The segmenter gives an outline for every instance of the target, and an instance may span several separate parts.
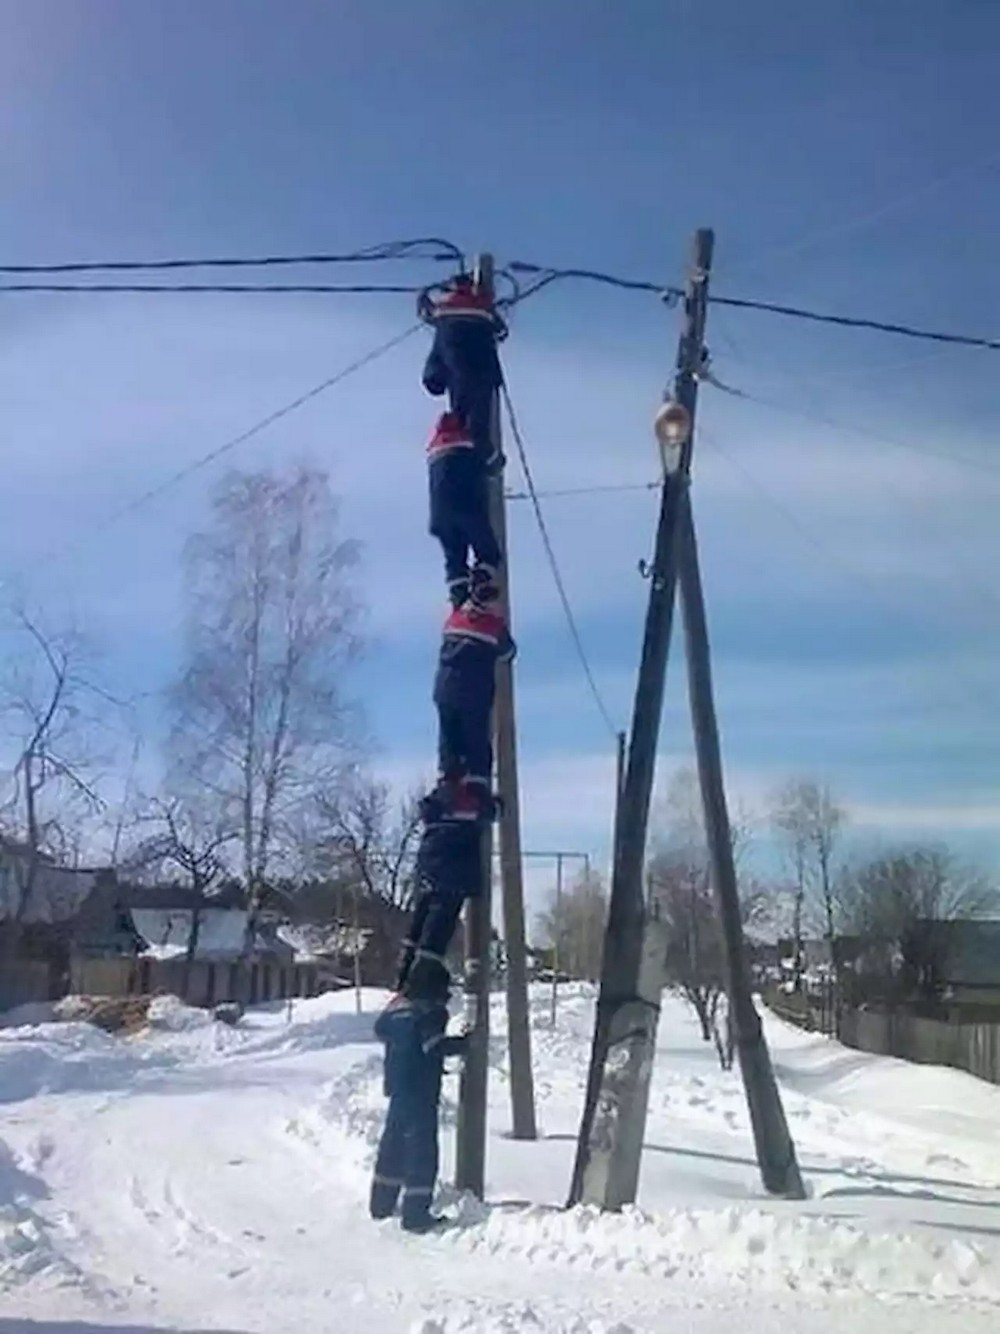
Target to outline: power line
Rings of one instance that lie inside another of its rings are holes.
[[[937,331],[864,317],[844,316],[776,303],[750,299],[709,295],[709,304],[752,310],[841,327],[860,328],[929,341],[1000,351],[1000,340]],[[680,288],[647,280],[627,279],[599,271],[586,269],[558,269],[515,260],[507,266],[510,272],[540,275],[538,281],[520,295],[522,301],[553,282],[565,279],[582,279],[621,289],[655,294],[672,304],[684,295]]]
[[[684,295],[682,289],[651,281],[625,278],[597,270],[578,268],[558,268],[551,266],[544,266],[522,261],[513,261],[505,267],[512,274],[520,273],[538,275],[540,280],[521,294],[521,301],[552,282],[570,279],[587,281],[624,290],[650,293],[671,301],[677,300]]]
[[[658,490],[662,484],[658,481],[639,483],[601,484],[570,488],[547,489],[535,493],[540,499],[586,496],[598,494],[619,493]],[[529,491],[506,491],[505,498],[509,501],[523,501],[533,499]]]
[[[421,240],[344,255],[267,256],[253,259],[228,257],[200,260],[122,261],[41,265],[0,266],[0,273],[50,273],[181,269],[203,267],[244,267],[301,264],[347,263],[406,258],[420,258],[463,263],[458,247],[418,256],[415,246],[448,244]],[[47,292],[224,293],[372,293],[377,292],[414,293],[425,289],[405,285],[245,284],[97,284],[74,285],[27,283],[0,285],[0,291],[11,293]],[[1000,340],[940,331],[867,317],[839,315],[796,306],[753,299],[711,295],[709,304],[762,312],[838,327],[861,329],[946,344],[1000,351]],[[684,295],[679,287],[641,279],[632,279],[593,269],[544,266],[524,261],[513,261],[500,273],[536,275],[537,281],[502,304],[514,306],[556,281],[573,280],[588,281],[613,288],[655,295],[673,305]]]
[[[342,253],[325,252],[289,255],[278,254],[253,257],[170,258],[148,261],[80,261],[38,264],[0,265],[0,274],[39,274],[107,272],[163,271],[207,268],[248,268],[308,265],[328,265],[418,259],[463,263],[462,251],[452,242],[435,238],[419,238],[411,240],[383,243],[357,251]]]
[[[996,475],[1000,475],[1000,467],[986,459],[934,449],[863,427],[840,421],[821,411],[784,403],[741,389],[725,386],[714,380],[706,381],[731,396],[761,407],[827,426],[833,430],[960,466],[975,468]]]
[[[866,329],[917,339],[992,350],[1000,350],[1000,340],[936,331],[863,317],[843,316],[819,312],[804,308],[747,299],[716,296],[709,296],[710,303],[734,308],[755,310],[813,322],[842,327]]]
[[[985,160],[980,159],[949,170],[923,183],[906,189],[880,204],[792,241],[770,248],[747,261],[742,261],[737,257],[734,264],[727,266],[727,272],[753,270],[773,261],[798,255],[828,241],[863,229],[906,206],[915,200],[936,192],[944,186],[971,174],[990,169],[1000,163],[1000,156],[993,154]]]
[[[328,390],[388,353],[418,331],[423,325],[415,324],[344,367],[300,395],[270,412],[250,426],[113,511],[95,527],[88,530],[84,537],[39,559],[38,564],[64,557],[95,535],[101,533],[125,517],[135,512],[191,476],[216,461]]]
[[[181,283],[174,284],[104,283],[81,284],[28,282],[24,283],[0,283],[0,293],[43,293],[150,294],[161,293],[184,294],[225,294],[229,293],[280,294],[365,294],[384,293],[416,295],[424,290],[421,284],[272,284],[250,283],[215,284]]]
[[[528,460],[524,443],[508,388],[505,382],[500,385],[513,440],[514,439],[538,528],[572,639],[592,697],[605,725],[617,742],[618,732],[596,682],[568,596],[541,507]]]

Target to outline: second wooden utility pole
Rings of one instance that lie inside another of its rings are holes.
[[[519,800],[512,663],[498,664],[493,722],[498,787],[503,806],[499,835],[504,927],[507,960],[506,975],[513,1137],[520,1139],[537,1139],[531,1059],[523,888],[520,841]],[[469,902],[466,911],[466,1009],[474,1024],[460,1082],[456,1145],[456,1186],[483,1198],[485,1183],[492,916],[492,832],[488,827],[483,834],[483,893]],[[510,626],[509,572],[503,480],[502,473],[490,481],[490,518],[505,561],[500,581],[502,610]],[[483,253],[476,262],[476,285],[492,297],[494,288],[493,257]],[[492,443],[499,452],[501,445],[499,399],[495,393],[491,413]]]
[[[681,511],[689,488],[687,469],[665,466],[642,651],[625,772],[616,821],[613,873],[590,1067],[569,1200],[615,1209],[635,1200],[666,953],[659,921],[650,914],[645,895],[644,874],[647,836],[675,599]],[[678,353],[674,398],[692,422],[694,416],[713,240],[711,231],[698,231],[686,293],[685,322]]]
[[[752,1000],[712,689],[708,638],[689,488],[698,380],[705,358],[704,337],[714,236],[707,228],[696,233],[673,396],[664,403],[655,423],[664,461],[664,484],[642,658],[615,849],[615,869],[590,1076],[570,1199],[613,1209],[635,1200],[665,962],[666,939],[653,902],[644,901],[641,886],[650,799],[676,586],[679,574],[683,600],[690,700],[711,874],[724,947],[728,990],[759,1165],[766,1190],[792,1198],[803,1198],[803,1187],[760,1021]],[[631,940],[616,939],[621,932],[631,932]]]

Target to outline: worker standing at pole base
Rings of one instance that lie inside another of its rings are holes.
[[[370,1213],[375,1220],[391,1217],[402,1195],[402,1228],[412,1232],[427,1232],[441,1222],[430,1210],[439,1166],[438,1124],[441,1084],[445,1057],[464,1054],[468,1044],[467,1034],[447,1035],[450,974],[442,964],[412,972],[403,992],[394,996],[375,1022],[375,1033],[385,1046],[384,1088],[389,1104],[376,1159],[370,1193]]]
[[[496,662],[512,660],[517,652],[498,599],[481,604],[471,599],[452,611],[445,622],[434,689],[434,700],[439,716],[439,783],[434,795],[455,818],[474,820],[492,819],[496,803],[491,791],[493,760],[491,737],[491,714],[494,700]]]

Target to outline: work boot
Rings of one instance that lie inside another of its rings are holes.
[[[376,1177],[372,1182],[369,1201],[370,1215],[374,1220],[379,1221],[390,1217],[395,1211],[401,1188],[401,1183]]]
[[[423,1235],[444,1230],[448,1224],[448,1220],[445,1216],[435,1215],[428,1210],[420,1214],[403,1215],[401,1226],[404,1231],[418,1235]]]
[[[448,581],[448,597],[453,608],[457,609],[470,599],[472,587],[470,577],[466,575]]]
[[[470,584],[469,598],[476,606],[484,607],[496,602],[500,596],[500,590],[497,569],[487,564],[476,564],[472,570]]]
[[[502,802],[499,796],[491,793],[488,781],[476,778],[467,778],[462,782],[455,800],[455,818],[470,819],[487,824],[496,821],[502,813]]]

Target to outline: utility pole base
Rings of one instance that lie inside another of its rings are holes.
[[[737,1053],[748,1105],[763,1185],[770,1195],[802,1201],[806,1194],[773,1072],[768,1050],[758,1019],[756,1035],[746,1040],[737,1039]]]
[[[604,1014],[598,1013],[597,1040],[603,1056],[597,1095],[582,1162],[571,1203],[584,1203],[615,1212],[636,1199],[651,1078],[653,1071],[661,998],[665,982],[666,936],[659,918],[649,917],[644,926],[642,962],[637,997],[608,1005]]]

